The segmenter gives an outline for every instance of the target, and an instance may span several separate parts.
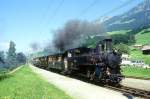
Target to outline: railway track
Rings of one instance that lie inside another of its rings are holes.
[[[94,81],[90,81],[90,80],[84,77],[82,77],[79,75],[75,75],[71,76],[68,76],[82,81],[89,83],[94,84],[98,86],[106,88],[117,91],[124,93],[122,94],[128,97],[130,97],[134,96],[146,99],[150,99],[150,91],[143,90],[135,88],[124,86],[122,85],[114,86],[102,84],[99,82]]]
[[[88,79],[84,77],[82,77],[79,75],[75,75],[71,76],[68,77],[70,77],[77,78],[75,79],[81,80],[85,82],[93,84],[106,88],[117,91],[124,93],[122,94],[128,97],[130,97],[134,96],[146,99],[150,99],[150,91],[140,90],[142,89],[133,88],[121,85],[115,86],[108,85],[102,84],[99,83],[101,82],[91,81]]]
[[[129,87],[125,86],[122,86],[122,85],[118,87],[111,86],[107,85],[104,85],[105,87],[110,89],[122,92],[123,94],[127,96],[132,96],[130,95],[140,97],[146,99],[150,99],[150,91],[147,91],[139,89]]]

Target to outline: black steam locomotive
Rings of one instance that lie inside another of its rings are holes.
[[[112,39],[104,39],[104,40],[97,43],[96,48],[91,48],[83,47],[71,49],[68,50],[63,53],[62,53],[51,55],[40,57],[34,58],[33,60],[33,64],[38,67],[49,70],[54,69],[59,70],[61,73],[69,75],[75,74],[79,74],[88,78],[91,80],[96,80],[101,82],[102,83],[108,83],[115,84],[119,84],[123,77],[121,73],[120,67],[121,59],[121,55],[116,51],[112,49]]]

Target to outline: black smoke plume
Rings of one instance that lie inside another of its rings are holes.
[[[55,33],[53,41],[54,46],[60,51],[64,51],[64,50],[77,47],[81,46],[85,43],[85,39],[88,37],[96,35],[104,35],[106,34],[105,31],[104,27],[100,24],[95,23],[86,21],[75,20],[71,20],[67,22],[64,26],[65,27],[56,30]]]

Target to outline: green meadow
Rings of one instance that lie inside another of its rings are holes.
[[[38,75],[33,72],[33,71],[26,65],[22,67],[22,68],[11,74],[2,76],[1,74],[0,79],[0,99],[71,99],[71,97],[69,96],[64,92],[60,90],[53,85],[47,82]]]
[[[123,67],[122,70],[122,74],[126,76],[140,77],[145,78],[150,78],[150,69],[148,69],[137,67],[133,67],[129,66],[127,67]]]

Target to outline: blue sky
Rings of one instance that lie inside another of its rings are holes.
[[[96,3],[89,7],[89,5],[93,3],[94,0],[0,0],[0,50],[5,50],[9,47],[8,46],[10,40],[14,41],[16,44],[17,51],[21,51],[25,52],[29,50],[29,45],[33,42],[39,42],[42,44],[52,40],[53,36],[53,31],[58,28],[63,26],[63,24],[67,21],[71,19],[79,19],[92,21],[97,19],[102,15],[111,10],[126,2],[127,0],[95,0]],[[115,12],[109,14],[106,16],[112,16],[120,14],[127,11],[131,8],[133,7],[143,0],[133,0],[131,3],[124,7],[115,11]],[[86,11],[84,10],[87,9]]]

